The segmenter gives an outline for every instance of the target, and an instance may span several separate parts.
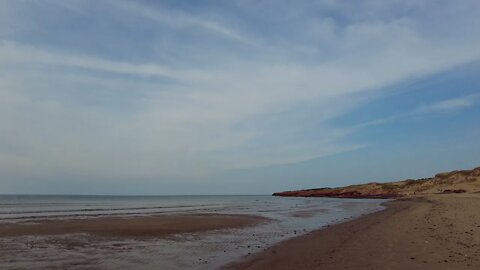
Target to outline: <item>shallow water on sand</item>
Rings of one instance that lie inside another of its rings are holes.
[[[363,200],[312,198],[286,198],[267,196],[147,196],[143,197],[101,196],[0,196],[0,222],[6,223],[17,222],[34,222],[40,219],[50,219],[89,218],[97,216],[134,216],[166,214],[211,213],[246,214],[263,216],[272,220],[256,226],[237,229],[225,229],[199,233],[179,234],[161,238],[143,240],[123,238],[105,238],[84,234],[77,234],[50,236],[28,236],[0,238],[0,269],[7,269],[178,269],[215,269],[229,262],[262,250],[275,243],[338,222],[382,209],[382,200]]]

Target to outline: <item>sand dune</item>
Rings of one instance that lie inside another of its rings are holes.
[[[334,188],[324,188],[303,190],[279,192],[272,195],[277,196],[324,197],[355,198],[393,198],[404,197],[423,194],[424,195],[442,193],[475,193],[480,192],[480,167],[470,170],[455,171],[444,173],[440,173],[431,178],[427,178],[415,180],[410,179],[394,182],[379,183],[373,182],[371,183]]]

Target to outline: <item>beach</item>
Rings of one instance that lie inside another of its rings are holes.
[[[131,237],[135,238],[154,237],[162,237],[175,234],[186,233],[191,233],[214,230],[237,228],[254,225],[261,222],[268,220],[259,216],[243,215],[211,214],[191,214],[189,215],[170,215],[138,217],[104,217],[84,219],[54,220],[37,221],[31,224],[0,224],[0,237],[37,236],[78,234],[81,233],[107,237]]]
[[[226,265],[224,269],[246,270],[265,269],[356,269],[480,269],[480,194],[443,194],[400,199],[386,203],[387,209],[363,217],[315,231],[302,236],[284,241],[252,256],[247,257],[242,261]]]
[[[380,205],[382,201],[326,198],[285,198],[266,196],[112,196],[0,196],[0,269],[145,269],[183,269],[187,270],[218,269],[227,264],[257,253],[275,244],[325,226],[384,209]]]
[[[124,266],[134,269],[226,269],[234,270],[269,269],[466,269],[479,269],[480,262],[480,194],[441,194],[384,201],[384,209],[379,211],[374,200],[307,198],[275,198],[263,197],[241,198],[221,198],[224,203],[231,201],[224,212],[214,213],[216,202],[203,212],[178,212],[180,208],[169,214],[90,216],[83,217],[68,215],[62,218],[38,217],[0,224],[0,239],[2,243],[0,250],[0,263],[4,269],[30,268],[43,269],[113,269]],[[70,205],[79,199],[74,198],[66,200],[65,205]],[[74,213],[78,215],[84,207],[82,203]],[[124,199],[119,199],[116,205],[123,207]],[[157,198],[154,203],[160,204],[165,198]],[[249,211],[241,210],[249,204]],[[213,198],[202,198],[202,203]],[[258,206],[265,203],[261,211]]]

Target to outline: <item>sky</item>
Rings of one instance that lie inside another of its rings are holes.
[[[142,195],[215,194],[269,194],[275,191],[427,177],[439,172],[480,166],[480,4],[477,0],[448,1],[444,0],[288,1],[233,1],[24,0],[0,0],[0,194],[127,194]]]

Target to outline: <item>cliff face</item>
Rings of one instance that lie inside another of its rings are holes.
[[[414,180],[410,179],[402,181],[383,183],[371,183],[334,188],[324,188],[304,190],[289,191],[274,193],[273,196],[313,197],[359,198],[395,198],[413,195],[447,193],[476,193],[480,192],[480,167],[471,170],[455,171],[444,173],[440,173],[431,178]]]

